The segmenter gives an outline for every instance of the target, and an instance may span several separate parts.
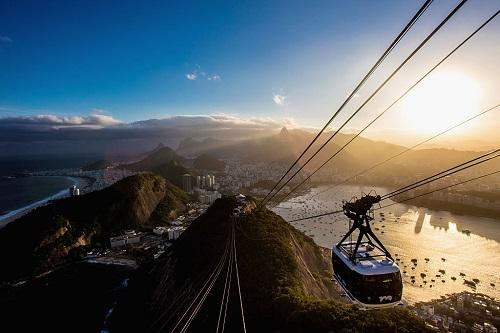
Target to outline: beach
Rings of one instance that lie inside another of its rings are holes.
[[[68,196],[68,188],[74,185],[80,188],[84,188],[89,184],[89,179],[70,176],[31,176],[5,180],[2,180],[3,192],[5,196],[3,202],[5,206],[1,209],[5,211],[0,216],[0,229],[9,223],[28,213],[35,208],[42,206],[53,200],[61,199]]]

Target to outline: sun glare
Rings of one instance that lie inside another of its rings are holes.
[[[428,78],[424,81],[404,99],[403,104],[404,116],[407,121],[407,126],[412,130],[420,133],[433,132],[444,129],[456,123],[469,117],[479,111],[480,89],[479,84],[469,77],[461,73],[453,72],[442,72]]]

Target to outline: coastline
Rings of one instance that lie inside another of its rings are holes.
[[[442,201],[426,198],[416,198],[405,202],[401,202],[402,204],[409,205],[417,207],[425,208],[438,211],[446,211],[454,214],[463,215],[468,215],[476,217],[491,218],[489,219],[499,220],[500,212],[492,209],[477,207],[461,203],[454,203]],[[400,202],[399,198],[395,198],[395,202]],[[402,197],[401,200],[405,200]]]
[[[44,198],[28,204],[22,207],[10,211],[3,215],[0,215],[0,229],[4,227],[9,223],[27,214],[34,209],[35,209],[48,203],[49,201],[64,198],[67,194],[69,189],[65,188]],[[88,186],[88,179],[78,177],[70,176],[43,176],[46,177],[58,177],[70,179],[76,187],[84,188]],[[37,176],[29,176],[32,177],[39,177]]]

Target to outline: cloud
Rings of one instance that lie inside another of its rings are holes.
[[[287,96],[282,95],[278,94],[274,94],[276,95],[273,95],[273,99],[274,103],[278,105],[279,106],[283,106],[285,103],[285,99],[286,101]]]
[[[185,74],[186,79],[192,81],[199,79],[205,78],[208,81],[220,81],[221,79],[220,75],[216,74],[210,74],[204,71],[198,71],[200,68],[200,66],[197,67],[199,68],[190,73]]]
[[[224,113],[204,115],[184,115],[167,117],[159,119],[150,119],[126,123],[118,121],[109,115],[93,114],[86,116],[74,116],[68,117],[46,114],[27,116],[20,116],[0,118],[0,156],[30,154],[36,151],[44,154],[48,152],[52,154],[83,152],[101,152],[105,151],[120,154],[126,154],[142,152],[155,146],[160,142],[168,143],[174,149],[180,140],[190,137],[197,139],[211,138],[223,140],[240,140],[252,137],[270,135],[276,133],[283,125],[290,126],[297,123],[290,119],[283,121],[265,117],[257,118],[246,118]]]
[[[220,81],[221,79],[222,78],[218,75],[217,74],[209,76],[207,78],[208,81]]]
[[[9,37],[4,35],[0,35],[0,42],[12,43],[14,41]]]
[[[80,127],[92,129],[96,129],[116,125],[121,123],[120,121],[115,119],[112,116],[94,113],[88,116],[62,116],[46,114],[30,116],[8,117],[0,118],[0,128],[4,128],[6,127],[11,128],[13,127],[21,129],[33,129],[38,131],[43,130],[76,127]]]

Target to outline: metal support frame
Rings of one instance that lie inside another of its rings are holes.
[[[359,232],[354,250],[352,252],[352,242],[350,243],[351,251],[348,255],[351,261],[355,262],[357,258],[357,252],[365,237],[367,238],[367,243],[380,250],[389,259],[393,260],[392,256],[375,234],[373,232],[370,225],[370,221],[373,220],[373,215],[372,208],[373,204],[380,202],[381,197],[377,195],[372,195],[368,194],[352,202],[344,202],[343,207],[344,213],[349,219],[353,220],[353,224],[350,229],[337,245],[338,249],[346,251],[341,247],[346,240],[355,230],[359,230]]]

